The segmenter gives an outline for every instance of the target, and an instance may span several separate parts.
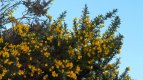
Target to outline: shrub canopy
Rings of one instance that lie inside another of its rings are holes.
[[[47,80],[79,80],[83,79],[92,80],[130,80],[130,77],[128,73],[129,68],[127,67],[123,73],[119,75],[119,58],[116,58],[120,51],[122,44],[123,35],[119,34],[115,34],[120,24],[120,18],[116,15],[117,9],[112,10],[114,11],[109,12],[104,15],[99,15],[92,20],[90,18],[88,8],[86,5],[82,12],[81,18],[74,18],[73,23],[72,30],[69,31],[67,28],[67,24],[65,23],[64,18],[66,16],[66,12],[64,12],[56,19],[58,20],[53,20],[51,15],[47,15],[47,11],[52,0],[37,0],[31,1],[31,0],[16,2],[11,6],[6,6],[10,4],[6,0],[1,0],[1,6],[0,10],[2,11],[0,14],[1,33],[0,38],[0,79],[17,80],[23,80],[27,79],[34,80],[41,80],[39,79]],[[26,13],[20,18],[16,18],[16,17],[12,15],[12,11],[19,5],[24,5],[26,9]],[[105,27],[105,21],[110,20],[108,19],[112,19],[110,25],[106,31],[101,33],[101,29]],[[13,26],[9,29],[4,29],[5,24],[9,24],[10,22]],[[40,18],[44,16],[46,18]]]

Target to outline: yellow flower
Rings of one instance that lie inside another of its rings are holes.
[[[23,70],[19,70],[18,73],[19,75],[23,75],[24,73],[24,71]]]
[[[81,59],[82,58],[81,54],[79,57],[78,55],[78,59]]]
[[[3,61],[5,62],[3,63],[7,64],[9,61],[9,59],[7,59]]]
[[[31,40],[31,43],[34,44],[37,42],[35,40]]]
[[[68,64],[67,62],[66,67],[71,69],[73,67],[73,63],[71,62],[69,63]]]
[[[79,66],[77,66],[76,69],[75,73],[78,74],[79,74],[80,70],[81,71]]]
[[[10,65],[14,62],[11,61],[9,61],[8,64]]]
[[[23,24],[19,23],[17,24],[15,24],[17,25],[13,28],[15,32],[21,36],[25,36],[27,33],[29,29],[29,27]]]
[[[62,45],[61,44],[59,40],[58,42],[58,46]]]
[[[23,50],[25,52],[29,52],[29,46],[25,45],[21,45],[21,50]]]
[[[35,66],[32,65],[28,65],[28,67],[32,72],[33,74],[36,70]]]
[[[48,58],[50,54],[51,53],[45,52],[44,51],[44,56]]]
[[[19,50],[12,50],[12,53],[10,53],[14,56],[19,56],[20,55],[18,51]]]
[[[38,70],[38,74],[39,76],[42,72],[42,71],[39,67],[38,69],[37,72]]]
[[[47,80],[48,76],[49,75],[45,75],[44,77],[43,75],[43,80]]]
[[[53,38],[53,36],[51,36],[46,39],[49,40],[51,42]]]
[[[37,45],[33,46],[38,49],[40,47]]]
[[[63,63],[59,60],[60,61],[55,61],[56,68],[59,68],[62,64]]]
[[[111,69],[115,66],[112,64],[108,64],[106,67],[106,69]]]
[[[43,46],[43,43],[39,43],[39,46]]]
[[[53,66],[48,70],[51,71],[54,69],[54,66]]]
[[[4,38],[0,37],[0,43],[3,43],[3,39]]]
[[[47,65],[49,64],[45,64],[45,67],[49,66]]]
[[[19,62],[18,62],[16,66],[19,68],[22,66]]]
[[[7,71],[6,69],[3,69],[3,72],[4,74],[8,72]]]
[[[75,55],[74,50],[70,45],[69,48],[68,52],[70,56],[71,56]]]
[[[7,72],[6,68],[5,70],[4,68],[2,71],[2,74],[0,74],[0,80],[2,80],[2,79],[5,75]]]
[[[53,77],[57,77],[59,75],[54,71],[52,71],[52,75]]]
[[[19,59],[20,58],[16,57],[16,60],[19,61]]]
[[[2,56],[5,57],[9,57],[10,56],[8,52],[4,52]]]
[[[79,61],[82,57],[83,56],[79,53],[81,52],[77,52],[76,54]]]
[[[32,57],[30,57],[29,59],[31,62],[32,58]]]
[[[74,80],[78,79],[77,78],[76,74],[72,71],[69,71],[66,73],[68,77],[73,78]]]

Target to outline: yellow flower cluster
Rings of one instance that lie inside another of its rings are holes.
[[[72,71],[69,71],[65,74],[67,74],[67,76],[75,80],[77,79],[77,78],[76,74]]]
[[[1,56],[5,58],[9,58],[10,54],[9,52],[5,51],[6,52],[1,52],[0,55]]]
[[[2,71],[2,73],[0,73],[0,80],[2,80],[5,75],[8,71],[4,68]]]
[[[23,70],[19,70],[18,73],[19,75],[23,75],[24,73],[24,71]]]
[[[43,80],[47,80],[48,76],[49,75],[45,75],[44,77],[43,75]]]
[[[13,27],[13,29],[14,31],[21,36],[25,36],[27,33],[29,29],[29,27],[20,23],[18,23],[18,25],[17,23],[15,27]]]
[[[3,39],[4,38],[0,37],[0,43],[3,43]]]
[[[66,64],[66,67],[70,69],[73,67],[73,63],[71,62],[70,62]]]
[[[96,30],[96,28],[100,29],[105,25],[99,25],[98,27],[92,22],[88,16],[83,20],[75,18],[74,21],[76,22],[74,27],[73,30],[69,31],[66,29],[64,29],[65,25],[63,25],[63,21],[59,20],[55,23],[56,22],[51,23],[48,28],[44,28],[45,32],[44,31],[40,33],[30,32],[29,27],[28,26],[21,23],[16,24],[16,25],[13,29],[20,37],[22,40],[17,43],[2,43],[6,41],[1,37],[0,38],[0,42],[2,46],[0,50],[0,56],[1,60],[0,67],[0,71],[2,71],[2,73],[0,73],[0,79],[4,79],[2,78],[6,76],[6,72],[12,74],[8,76],[14,78],[18,76],[19,77],[23,77],[26,79],[30,78],[31,79],[43,78],[43,80],[46,80],[50,78],[55,79],[60,79],[67,78],[77,80],[79,76],[81,78],[80,74],[83,74],[84,70],[87,69],[87,71],[94,71],[94,67],[98,67],[103,69],[104,70],[103,75],[115,77],[115,74],[117,74],[117,72],[114,65],[112,64],[108,64],[104,66],[98,65],[99,61],[102,62],[108,58],[112,54],[112,50],[114,50],[115,44],[112,42],[115,38],[114,34],[107,38],[103,38],[100,34],[100,31]],[[52,16],[48,16],[50,21],[51,19],[52,21]],[[99,78],[95,78],[93,79],[100,80]],[[109,72],[112,68],[113,72]],[[3,65],[7,65],[4,68]],[[81,24],[83,21],[84,25]],[[12,65],[12,70],[10,70]]]
[[[54,71],[52,71],[52,75],[53,77],[57,77],[59,75]]]
[[[25,52],[29,52],[29,46],[25,44],[24,44],[20,46],[21,50]]]
[[[60,60],[56,61],[58,60],[55,60],[55,65],[57,69],[61,66],[63,65],[61,61]]]
[[[81,70],[79,66],[77,66],[75,71],[76,75],[77,73],[78,75]]]

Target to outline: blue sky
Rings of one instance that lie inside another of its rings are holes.
[[[118,9],[118,13],[116,13],[120,16],[121,20],[121,24],[119,29],[117,31],[124,35],[123,45],[122,48],[120,57],[121,57],[120,71],[122,72],[125,68],[125,67],[130,66],[131,70],[130,73],[132,78],[136,80],[141,80],[143,75],[143,63],[142,65],[143,57],[143,35],[142,37],[143,31],[143,9],[142,11],[143,5],[143,1],[141,0],[55,0],[51,7],[49,11],[50,14],[54,16],[53,18],[56,19],[63,11],[67,10],[66,22],[68,23],[69,27],[71,27],[72,21],[74,17],[79,17],[81,16],[81,12],[85,4],[87,4],[89,8],[91,18],[93,18],[99,14],[104,14],[107,12],[117,8]]]
[[[118,11],[117,15],[119,15],[121,19],[121,24],[119,30],[117,31],[124,35],[124,37],[123,44],[120,56],[121,58],[120,70],[122,73],[124,69],[128,66],[130,66],[131,69],[130,74],[133,79],[137,80],[141,80],[143,75],[143,63],[142,65],[143,57],[143,35],[142,37],[143,31],[142,32],[143,28],[143,9],[142,11],[143,5],[143,0],[54,0],[53,4],[52,4],[50,9],[49,12],[53,17],[55,19],[64,11],[66,10],[68,12],[66,18],[65,17],[67,24],[68,22],[69,30],[71,27],[73,18],[78,17],[80,17],[82,13],[80,12],[82,11],[85,4],[87,4],[89,8],[90,13],[90,17],[93,18],[98,15],[100,14],[104,14],[109,11],[111,11],[114,9],[118,9]],[[14,14],[17,16],[20,14],[18,13]],[[22,10],[21,7],[20,10]]]

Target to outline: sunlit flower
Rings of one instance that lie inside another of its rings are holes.
[[[15,24],[17,25],[13,28],[15,32],[21,36],[25,36],[27,33],[29,29],[29,27],[23,24],[19,23],[17,24]]]

